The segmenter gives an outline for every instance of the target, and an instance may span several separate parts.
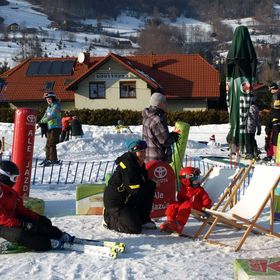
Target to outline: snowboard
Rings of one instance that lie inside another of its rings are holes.
[[[173,149],[171,167],[173,168],[178,186],[178,178],[180,170],[182,167],[184,158],[189,134],[190,126],[189,124],[184,122],[179,121],[175,123],[175,131],[177,131],[180,133],[180,137],[178,141],[179,142],[172,144],[174,145]]]

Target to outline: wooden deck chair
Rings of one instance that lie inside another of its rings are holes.
[[[230,196],[224,207],[225,212],[209,209],[204,210],[211,215],[215,219],[203,238],[207,242],[215,244],[226,245],[219,242],[211,240],[208,240],[208,238],[215,227],[218,223],[221,223],[236,229],[246,229],[244,234],[240,239],[235,247],[235,251],[239,251],[251,231],[271,235],[276,237],[280,237],[280,234],[274,232],[273,206],[274,190],[277,186],[280,180],[280,166],[274,166],[256,165],[254,168],[254,172],[252,177],[243,197],[230,209],[226,211],[226,207],[230,205],[230,200],[234,198],[237,189],[234,190]],[[268,228],[257,223],[259,217],[270,199],[271,203],[270,208],[271,209],[270,224]]]
[[[202,180],[202,185],[208,194],[212,201],[213,205],[211,209],[216,210],[219,208],[224,201],[226,197],[230,195],[233,188],[238,183],[238,180],[241,185],[240,177],[244,172],[245,168],[232,169],[224,167],[212,167],[207,173]],[[204,212],[193,209],[191,211],[192,216],[197,219],[202,221],[202,224],[193,236],[194,239],[198,238],[209,221],[210,222],[211,218],[206,216]],[[244,182],[246,176],[242,176]]]

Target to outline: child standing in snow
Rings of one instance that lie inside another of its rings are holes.
[[[179,174],[180,184],[180,189],[177,196],[177,202],[170,204],[167,208],[165,213],[167,217],[167,221],[160,225],[160,230],[167,232],[177,232],[178,234],[182,234],[183,229],[188,220],[192,208],[201,211],[203,207],[210,208],[212,204],[212,202],[207,193],[200,184],[200,171],[198,168],[190,167],[186,167],[181,169]]]

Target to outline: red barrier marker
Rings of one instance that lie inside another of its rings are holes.
[[[14,189],[20,196],[27,197],[29,196],[31,175],[32,161],[33,155],[35,134],[36,122],[37,117],[36,114],[36,110],[28,108],[21,108],[16,110],[15,114],[14,123],[14,131],[12,149],[12,155],[11,160],[18,166],[20,175],[17,179]]]
[[[155,161],[149,161],[146,165],[148,172],[149,178],[157,182],[157,187],[155,193],[152,211],[151,214],[151,218],[161,217],[165,216],[165,211],[169,203],[174,202],[176,193],[176,185],[175,176],[174,172],[172,168],[168,163],[154,160]]]

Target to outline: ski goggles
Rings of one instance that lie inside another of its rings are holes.
[[[200,175],[196,175],[190,174],[191,175],[187,175],[179,176],[179,179],[188,179],[192,182],[197,181],[201,181],[201,177]]]
[[[13,175],[9,174],[3,170],[1,168],[0,170],[0,174],[4,175],[8,177],[9,177],[10,181],[15,182],[16,182],[16,178],[20,175]]]
[[[187,179],[195,180],[200,177],[200,171],[201,170],[197,169],[191,174],[187,174],[179,175],[179,179],[184,179],[189,178]]]

